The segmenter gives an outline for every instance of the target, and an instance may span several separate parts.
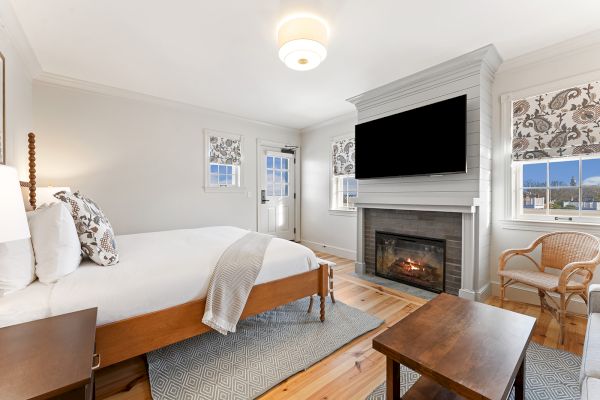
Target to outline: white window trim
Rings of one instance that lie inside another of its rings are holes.
[[[330,215],[345,216],[353,217],[357,215],[357,208],[333,208],[334,198],[334,193],[336,188],[333,187],[333,178],[334,178],[332,161],[333,153],[333,147],[332,145],[334,141],[351,138],[355,137],[354,133],[346,133],[344,134],[330,137],[329,144],[329,155],[328,159],[329,169],[329,209],[328,211]],[[357,193],[358,191],[358,181],[357,183]]]
[[[235,134],[209,129],[204,129],[204,167],[205,171],[204,182],[204,191],[210,193],[242,193],[246,192],[244,181],[245,176],[244,171],[244,139],[243,135]],[[238,169],[239,171],[239,186],[209,186],[210,178],[210,170],[209,147],[209,138],[212,136],[217,136],[236,140],[240,140],[241,162]]]
[[[580,228],[585,231],[590,231],[599,224],[591,223],[579,219],[572,221],[556,221],[547,219],[541,220],[520,217],[518,213],[515,172],[512,166],[512,136],[513,132],[512,121],[512,103],[516,100],[551,92],[562,90],[568,87],[580,85],[589,82],[600,80],[600,72],[596,71],[589,73],[577,75],[511,92],[507,92],[500,95],[500,128],[501,166],[504,184],[504,217],[500,224],[506,229],[517,229],[521,227],[525,230],[533,230],[544,232],[554,229],[564,229],[565,226],[574,229]]]
[[[511,162],[512,184],[514,185],[511,191],[514,195],[515,213],[515,220],[524,221],[535,221],[580,224],[596,224],[600,223],[600,216],[572,215],[565,214],[563,215],[553,215],[549,214],[539,215],[525,215],[520,213],[521,209],[520,203],[522,199],[520,190],[522,189],[519,184],[522,180],[522,167],[514,167],[514,163]],[[549,158],[530,161],[541,164],[550,162],[575,161],[590,159],[599,159],[600,155],[582,155],[580,156],[575,156],[555,158]],[[579,194],[581,194],[582,178],[581,164],[579,164],[579,176],[577,177]],[[551,189],[548,175],[545,189]],[[579,202],[582,201],[581,196],[579,196]],[[546,206],[550,206],[550,200]],[[572,221],[566,219],[570,217]],[[520,164],[523,165],[522,161]]]

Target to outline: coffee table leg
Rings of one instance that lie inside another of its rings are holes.
[[[515,391],[515,400],[522,400],[524,399],[525,377],[525,357],[524,357],[515,379],[515,385],[514,383]]]
[[[386,399],[390,400],[393,399],[393,400],[400,399],[400,364],[395,361],[389,357],[387,357],[386,390]]]

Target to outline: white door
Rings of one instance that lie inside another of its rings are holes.
[[[258,220],[259,232],[270,234],[288,240],[293,240],[295,236],[295,215],[294,154],[290,154],[267,149],[261,151],[259,188],[258,197],[259,205]]]

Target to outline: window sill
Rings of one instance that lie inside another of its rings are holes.
[[[342,209],[331,209],[328,211],[329,215],[340,216],[353,217],[357,215],[357,211],[356,210]]]
[[[220,187],[204,186],[204,191],[210,193],[242,193],[246,192],[246,188],[244,187]]]
[[[526,219],[513,219],[511,220],[504,220],[500,221],[501,227],[507,230],[515,230],[540,232],[565,231],[571,231],[576,230],[596,234],[600,234],[600,224],[579,222],[557,221],[528,220]]]

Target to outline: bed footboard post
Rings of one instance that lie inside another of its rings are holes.
[[[326,298],[328,293],[329,266],[326,264],[320,264],[318,293],[320,298],[320,319],[322,323],[325,319],[325,312]]]

